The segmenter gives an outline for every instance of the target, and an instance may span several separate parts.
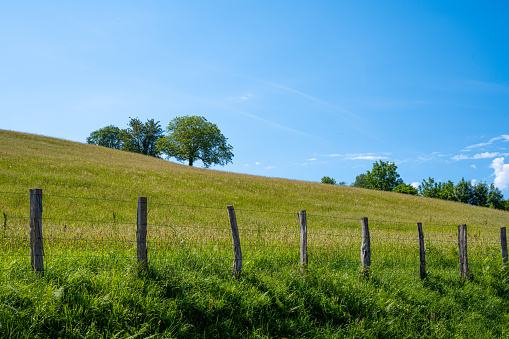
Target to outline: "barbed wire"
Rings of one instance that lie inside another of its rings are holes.
[[[41,220],[52,221],[58,221],[63,222],[61,221],[72,222],[95,223],[98,224],[107,224],[126,225],[137,225],[137,223],[127,222],[119,222],[121,221],[116,222],[100,221],[96,220],[94,221],[90,220],[78,219],[73,219],[55,218],[51,218],[43,217],[39,219]]]
[[[42,195],[45,197],[63,198],[74,199],[92,200],[95,201],[107,201],[111,202],[130,203],[135,203],[138,201],[134,199],[136,198],[130,198],[134,200],[123,200],[106,198],[86,197],[66,196],[47,194]]]
[[[330,218],[343,220],[360,221],[361,221],[362,218],[349,218],[345,217],[331,216],[324,215],[310,214],[306,214],[308,218],[309,217],[313,217],[326,218]]]
[[[6,218],[8,219],[6,220],[11,219],[30,219],[30,217],[28,216],[21,217],[15,216],[7,216]]]
[[[21,195],[29,195],[30,193],[13,192],[1,191],[0,191],[0,194],[6,194]]]
[[[149,200],[148,204],[149,206],[154,205],[165,206],[182,207],[191,208],[210,209],[221,210],[225,210],[225,208],[221,207],[212,207],[193,205],[180,204],[164,203],[158,203],[150,202]]]
[[[81,197],[65,195],[48,194],[44,196],[51,197],[73,199],[79,199],[99,201],[104,201],[126,203],[131,203],[136,202],[135,198],[130,198],[131,200],[124,200],[107,198],[85,197]],[[220,210],[225,208],[215,207],[194,205],[180,204],[165,203],[149,202],[149,205],[161,205],[181,207],[198,208],[213,209]],[[267,211],[252,209],[243,209],[241,208],[236,211],[247,212],[293,215],[298,214],[295,212]],[[382,223],[403,224],[416,224],[415,222],[411,222],[398,220],[387,220],[369,219],[370,221]],[[325,218],[331,218],[343,220],[359,220],[362,218],[354,218],[320,215],[311,213],[307,216]],[[63,219],[54,219],[62,221],[85,222],[108,223],[117,224],[118,222],[90,221],[85,220]],[[447,226],[445,227],[459,226],[456,224],[425,223],[421,223],[425,226]],[[499,228],[494,227],[471,225],[467,225],[470,227],[482,229],[486,230],[490,229],[495,230]],[[0,191],[0,194],[30,195],[28,193],[10,192]],[[120,222],[122,224],[135,224],[133,223],[128,223]],[[44,218],[49,220],[51,218]]]
[[[240,209],[235,209],[235,211],[244,212],[264,213],[273,214],[291,215],[296,215],[299,213],[297,212],[289,212],[271,211],[262,211],[258,210]]]

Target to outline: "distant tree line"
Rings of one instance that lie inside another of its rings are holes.
[[[351,186],[355,187],[386,191],[390,191],[400,193],[460,202],[476,206],[487,207],[509,211],[509,200],[505,200],[501,191],[492,184],[488,185],[486,182],[479,182],[475,184],[462,178],[456,185],[450,179],[446,182],[438,182],[433,178],[424,179],[417,189],[411,185],[404,183],[397,171],[397,167],[394,163],[381,161],[373,163],[372,170],[358,175]],[[335,184],[335,179],[328,177],[322,177],[322,183]]]
[[[88,144],[95,145],[132,152],[160,158],[164,155],[175,158],[179,161],[188,161],[189,166],[193,166],[196,160],[201,160],[206,168],[213,164],[225,165],[233,160],[232,147],[216,125],[209,122],[202,116],[184,116],[175,118],[169,123],[165,134],[158,121],[150,119],[144,123],[137,118],[130,118],[127,128],[123,129],[110,125],[92,132],[86,140]]]

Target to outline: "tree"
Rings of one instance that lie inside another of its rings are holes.
[[[366,180],[367,188],[378,190],[387,191],[392,191],[397,185],[403,184],[403,180],[402,180],[397,172],[397,166],[393,163],[380,160],[374,163],[371,171],[367,171],[366,176]]]
[[[363,188],[367,188],[366,174],[364,173],[357,175],[355,181],[351,186],[354,187]]]
[[[439,193],[438,196],[439,199],[448,200],[454,200],[453,198],[454,184],[451,180],[446,181],[448,182],[443,183],[439,183],[440,188],[441,188]]]
[[[418,190],[412,186],[404,183],[402,183],[394,188],[393,191],[393,192],[406,194],[416,195],[418,194]]]
[[[473,205],[484,207],[488,207],[488,202],[489,186],[484,182],[480,182],[475,185],[473,185],[472,190],[472,198],[470,202]]]
[[[143,123],[137,118],[131,118],[127,129],[122,130],[122,137],[123,145],[122,149],[130,152],[139,153],[150,156],[158,157],[159,153],[155,143],[163,136],[163,132],[161,126],[159,125],[159,121],[155,122],[154,119],[147,120],[147,122]]]
[[[454,200],[465,203],[470,204],[473,196],[473,190],[472,185],[470,181],[466,181],[463,177],[459,183],[454,187],[453,193],[452,195]]]
[[[454,188],[454,184],[450,180],[444,183],[440,182],[435,182],[434,178],[429,177],[429,180],[423,180],[418,190],[420,195],[424,197],[436,198],[446,200],[453,200],[452,193]]]
[[[424,197],[434,198],[438,198],[441,189],[440,188],[440,184],[435,182],[434,178],[429,177],[429,179],[427,180],[423,180],[418,190],[420,195]]]
[[[490,208],[501,209],[505,209],[504,203],[503,196],[500,190],[492,183],[489,187],[489,191],[487,201],[487,203]]]
[[[333,178],[326,176],[324,176],[323,178],[322,176],[321,183],[328,184],[336,185],[336,180]]]
[[[105,127],[98,130],[92,132],[86,140],[88,144],[91,144],[116,149],[121,149],[123,144],[121,137],[121,131],[118,127],[111,125]]]
[[[189,166],[192,166],[196,160],[201,160],[206,168],[213,164],[218,164],[223,166],[232,161],[233,155],[232,151],[233,147],[227,143],[227,140],[216,125],[209,122],[202,116],[183,116],[174,118],[169,124],[167,128],[167,135],[157,142],[157,150],[171,157],[175,157],[179,161],[188,161]]]

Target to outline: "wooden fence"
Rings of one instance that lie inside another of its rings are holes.
[[[30,189],[30,254],[32,270],[39,272],[44,272],[44,257],[42,221],[43,207],[41,189]],[[138,198],[136,239],[137,245],[137,261],[141,269],[146,269],[149,263],[147,255],[147,197]],[[233,249],[233,261],[232,276],[240,277],[242,270],[242,257],[241,242],[234,206],[227,206],[227,210],[231,232]],[[368,277],[370,273],[371,261],[371,243],[368,222],[368,218],[361,218],[362,240],[360,251],[360,265],[364,276]],[[463,278],[467,278],[469,274],[467,243],[467,225],[458,225],[458,246],[460,274]],[[306,210],[297,213],[300,227],[300,262],[301,270],[305,271],[308,265],[307,236],[307,229]],[[417,223],[417,237],[419,252],[420,276],[423,280],[426,276],[426,266],[424,238],[422,223]],[[508,260],[506,228],[500,228],[501,249],[503,261],[505,264]]]

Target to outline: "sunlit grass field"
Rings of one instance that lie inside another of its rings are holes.
[[[393,193],[283,179],[252,176],[190,167],[131,153],[51,138],[0,130],[0,304],[0,331],[1,337],[243,337],[429,337],[501,337],[508,336],[509,276],[500,256],[500,228],[508,225],[509,213],[457,203]],[[31,272],[29,242],[29,188],[43,189],[44,275]],[[148,198],[148,272],[141,272],[136,265],[136,229],[137,197]],[[243,271],[240,279],[231,278],[233,258],[231,233],[226,208],[234,205],[240,234],[243,258]],[[370,278],[365,280],[360,273],[361,217],[368,217],[371,237],[372,264]],[[469,257],[471,277],[465,281],[459,277],[457,226],[467,223]],[[303,273],[299,265],[299,226],[297,212],[307,211],[309,266]],[[420,281],[417,222],[422,222],[424,231],[428,277]]]

